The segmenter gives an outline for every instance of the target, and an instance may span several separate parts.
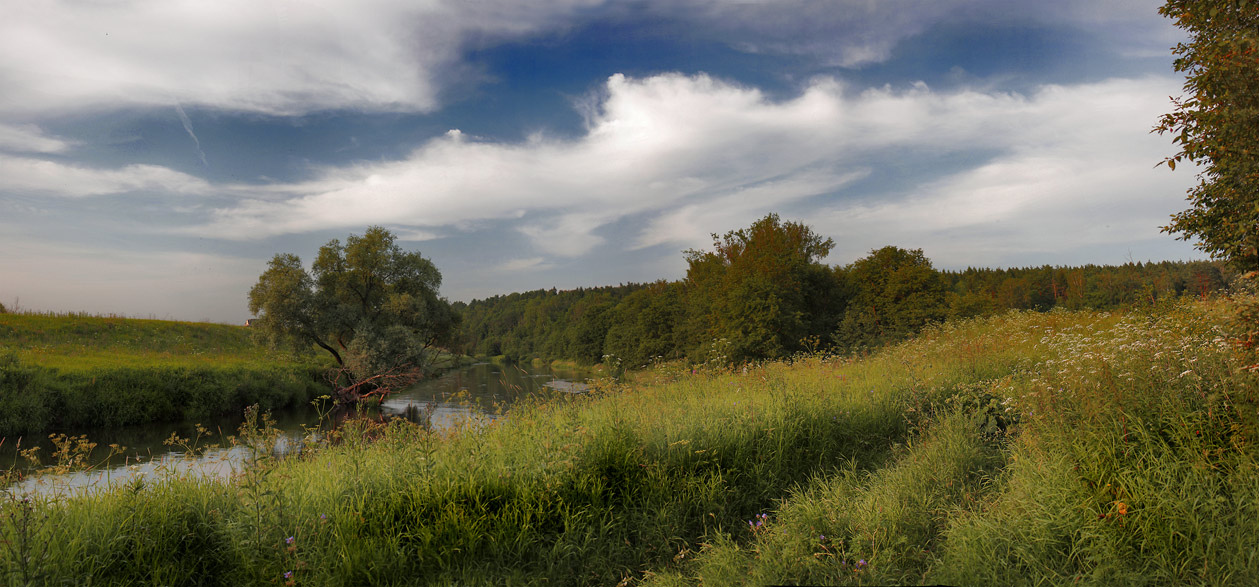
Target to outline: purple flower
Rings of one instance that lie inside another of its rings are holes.
[[[292,545],[295,541],[295,537],[291,536],[285,539],[285,543],[288,545]]]
[[[864,559],[860,559],[856,564],[856,568],[861,568],[865,567],[869,563]]]
[[[285,579],[291,579],[294,572],[290,571],[286,571],[283,575]]]

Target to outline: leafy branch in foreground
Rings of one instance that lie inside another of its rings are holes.
[[[1191,208],[1173,216],[1165,232],[1179,233],[1181,239],[1200,238],[1196,246],[1215,257],[1230,260],[1244,270],[1259,270],[1259,3],[1242,0],[1170,0],[1158,10],[1191,36],[1189,40],[1174,47],[1175,71],[1186,73],[1185,96],[1173,100],[1175,111],[1164,115],[1153,131],[1170,134],[1181,151],[1163,161],[1172,170],[1183,160],[1203,165],[1198,184],[1188,191]]]

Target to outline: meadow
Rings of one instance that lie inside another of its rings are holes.
[[[0,313],[0,436],[7,437],[50,431],[202,419],[241,412],[247,405],[258,404],[270,409],[303,404],[330,389],[322,377],[327,366],[316,359],[272,353],[253,343],[249,330],[238,326],[69,314],[31,313]]]
[[[509,417],[436,433],[406,422],[352,422],[333,435],[313,435],[302,457],[275,461],[264,448],[272,431],[256,416],[230,442],[254,448],[260,461],[224,483],[174,471],[104,491],[59,498],[6,494],[0,514],[0,561],[10,583],[359,585],[532,584],[762,585],[767,584],[1251,584],[1259,582],[1259,455],[1256,381],[1230,339],[1228,302],[1182,301],[1123,313],[1023,312],[944,323],[909,341],[862,356],[799,355],[791,360],[730,368],[656,366],[619,383],[604,379],[588,395],[559,394],[514,407]]]

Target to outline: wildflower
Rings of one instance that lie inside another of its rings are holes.
[[[1121,515],[1126,515],[1128,508],[1127,504],[1123,502],[1116,502],[1116,508],[1117,512]]]
[[[868,564],[866,560],[864,559],[860,559],[856,564],[856,568],[861,569],[859,568],[864,568]]]
[[[291,571],[286,571],[283,575],[285,579],[290,579],[292,578],[293,572]]]
[[[285,544],[288,545],[293,545],[295,541],[295,537],[294,536],[290,536],[285,539]]]

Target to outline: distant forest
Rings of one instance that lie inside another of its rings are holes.
[[[748,228],[714,236],[713,251],[687,250],[688,272],[683,280],[565,290],[537,290],[454,304],[463,319],[452,350],[479,356],[504,356],[510,359],[568,359],[590,364],[611,360],[631,368],[662,360],[685,359],[692,363],[737,363],[750,360],[782,358],[801,351],[826,350],[854,352],[911,337],[930,322],[1000,313],[1013,309],[1047,311],[1054,308],[1109,310],[1148,304],[1182,296],[1201,296],[1224,288],[1232,276],[1226,264],[1209,261],[1129,263],[1120,266],[1042,267],[938,271],[920,251],[887,246],[847,266],[830,266],[820,263],[834,245],[802,224],[782,221],[773,213]]]

